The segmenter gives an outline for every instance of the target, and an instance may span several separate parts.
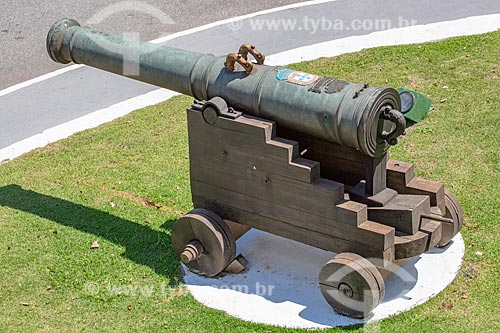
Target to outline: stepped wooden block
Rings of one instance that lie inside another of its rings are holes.
[[[414,178],[414,165],[410,163],[397,161],[393,160],[389,160],[387,163],[387,186],[394,189],[399,192],[398,189],[404,189],[409,182]]]
[[[394,246],[395,228],[368,220],[367,205],[344,199],[344,184],[320,177],[320,163],[300,157],[299,144],[295,141],[275,136],[276,131],[274,122],[264,121],[258,118],[243,115],[236,119],[218,118],[214,125],[206,124],[200,111],[188,110],[188,122],[190,153],[191,187],[194,206],[211,210],[223,218],[327,250],[337,252],[349,251],[361,254],[366,257],[382,259],[389,262],[394,259]]]
[[[404,194],[425,195],[429,196],[431,206],[437,206],[444,215],[445,212],[445,193],[443,184],[433,181],[422,179],[414,176],[414,168],[413,164],[409,163],[392,160],[389,160],[387,164],[387,186],[395,190],[399,193]]]
[[[442,222],[425,217],[421,217],[420,229],[414,234],[410,235],[400,232],[396,232],[395,243],[395,259],[397,260],[409,258],[427,251],[435,247],[440,241],[442,234]]]
[[[415,234],[420,227],[421,219],[422,214],[430,214],[430,201],[428,196],[418,195],[409,195],[399,194],[387,204],[383,207],[368,207],[368,215],[369,219],[375,221],[394,227],[398,231],[408,234]]]
[[[420,254],[426,251],[429,237],[427,233],[419,231],[412,235],[398,234],[395,238],[395,260],[398,260],[412,257]]]
[[[428,242],[426,251],[433,248],[438,244],[441,239],[442,233],[442,224],[441,222],[425,218],[421,218],[424,225],[420,228],[421,231],[427,233],[429,236],[429,242]],[[423,220],[428,220],[426,221],[425,225]]]

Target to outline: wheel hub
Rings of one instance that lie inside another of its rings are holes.
[[[340,283],[338,287],[339,291],[343,293],[344,295],[345,296],[351,298],[353,297],[353,291],[351,287],[346,283]]]

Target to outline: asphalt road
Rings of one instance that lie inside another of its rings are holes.
[[[167,45],[200,52],[221,55],[236,51],[242,43],[251,42],[268,55],[306,46],[357,35],[367,35],[375,31],[397,28],[401,20],[420,25],[456,20],[468,17],[500,13],[500,2],[496,0],[406,0],[399,1],[385,0],[339,0],[318,2],[307,6],[283,9],[228,24],[219,25],[166,41]],[[32,13],[26,16],[12,12],[13,18],[4,12],[0,13],[0,24],[9,23],[0,37],[10,40],[2,45],[5,50],[0,67],[1,88],[63,67],[50,61],[44,46],[46,33],[52,23],[64,16],[77,19],[83,25],[92,26],[100,30],[117,33],[135,33],[134,38],[149,40],[177,31],[204,24],[214,20],[237,16],[275,6],[288,4],[294,1],[268,1],[242,8],[225,1],[212,0],[198,3],[169,1],[170,5],[148,6],[143,3],[125,3],[125,11],[118,6],[102,10],[106,5],[77,5],[84,8],[76,9],[69,5],[43,5],[43,10],[27,4],[23,0],[15,4],[7,4],[8,9]],[[141,95],[157,90],[156,87],[85,66],[0,96],[0,150],[28,138],[44,133],[48,129]],[[345,29],[313,28],[313,21],[319,24],[335,22],[340,19],[346,24]],[[355,29],[354,23],[367,22],[373,24],[379,19],[389,20],[392,25],[382,27],[368,26],[362,29]],[[297,25],[293,28],[284,25],[283,20],[296,21]],[[278,26],[265,26],[271,22],[279,22]],[[176,24],[162,23],[170,20]]]
[[[82,24],[113,33],[127,33],[144,40],[152,40],[169,34],[223,19],[293,3],[302,2],[295,0],[268,0],[243,3],[238,1],[218,0],[195,1],[191,0],[152,0],[130,1],[104,0],[58,0],[44,1],[22,0],[2,1],[2,9],[0,13],[0,41],[1,49],[0,72],[0,90],[10,86],[55,70],[61,68],[60,64],[53,63],[47,56],[45,49],[45,37],[50,26],[56,21],[63,17],[74,18]]]

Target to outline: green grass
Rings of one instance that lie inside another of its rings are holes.
[[[76,332],[132,331],[151,332],[272,332],[299,331],[248,323],[200,305],[183,288],[178,264],[170,242],[170,227],[179,215],[191,209],[185,108],[190,105],[191,98],[177,97],[160,105],[137,111],[98,128],[85,131],[0,166],[0,332],[23,331],[51,332],[55,331]],[[484,35],[452,39],[429,44],[378,48],[338,57],[297,64],[293,68],[372,85],[405,86],[417,90],[434,99],[436,110],[410,131],[391,152],[392,158],[415,163],[418,176],[443,182],[458,197],[467,217],[462,231],[466,244],[465,261],[457,279],[444,291],[426,303],[410,311],[370,326],[367,330],[395,332],[495,332],[500,330],[500,278],[499,274],[500,208],[500,95],[500,31]],[[330,331],[364,331],[360,326]],[[140,289],[125,289],[109,293],[109,286]],[[90,246],[98,238],[100,249],[91,250]]]

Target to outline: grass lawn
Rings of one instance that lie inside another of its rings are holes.
[[[95,129],[88,130],[0,165],[0,332],[29,331],[100,332],[110,331],[153,332],[294,332],[299,331],[248,323],[200,305],[183,287],[177,260],[170,242],[171,225],[183,213],[191,209],[185,108],[191,104],[191,97],[177,97],[162,104],[137,111]],[[418,90],[434,100],[436,110],[409,131],[391,151],[392,158],[415,163],[418,176],[443,182],[459,199],[466,216],[463,234],[466,244],[465,262],[455,282],[428,302],[408,312],[369,326],[367,330],[395,332],[500,332],[500,194],[500,31],[489,34],[452,39],[435,43],[370,49],[354,54],[293,65],[293,68],[356,82],[368,82],[372,85],[403,86]],[[330,331],[364,331],[362,326]],[[91,250],[90,246],[96,239],[101,247]]]

